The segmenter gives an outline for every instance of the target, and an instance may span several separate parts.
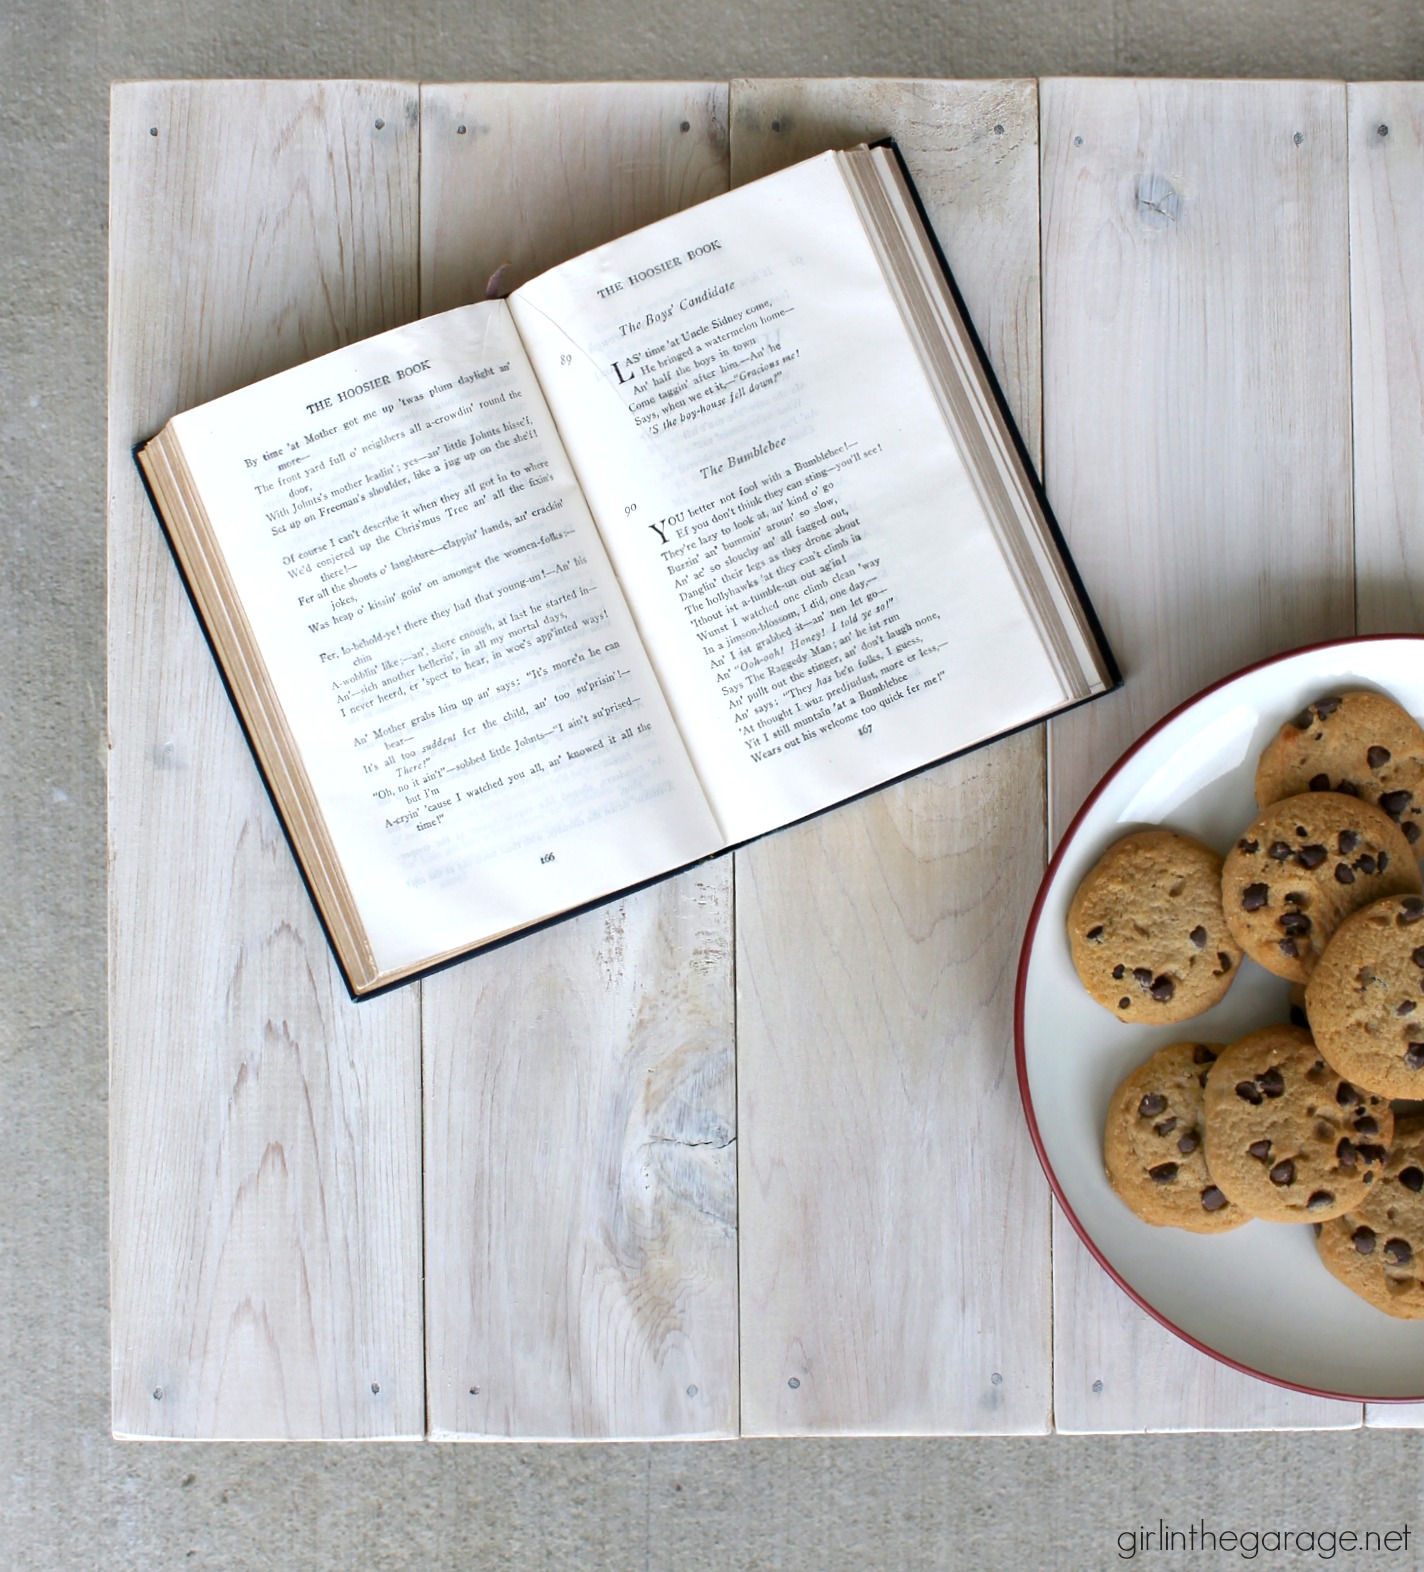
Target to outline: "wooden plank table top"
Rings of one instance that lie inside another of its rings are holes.
[[[1410,84],[1076,80],[984,82],[797,80],[683,84],[138,83],[114,88],[111,121],[109,613],[112,1392],[114,1432],[130,1438],[604,1440],[823,1434],[1021,1433],[1419,1424],[1416,1409],[1321,1400],[1244,1376],[1179,1342],[1112,1284],[1053,1207],[1024,1126],[1013,1072],[1012,997],[1020,938],[1051,847],[1105,767],[1165,710],[1240,665],[1316,639],[1419,628],[1424,610],[1424,277],[1410,263],[1424,240],[1424,90]],[[386,327],[478,297],[502,262],[511,285],[606,239],[815,151],[889,133],[899,141],[1127,679],[1110,697],[567,922],[361,1005],[347,997],[139,481],[130,450],[179,410]]]

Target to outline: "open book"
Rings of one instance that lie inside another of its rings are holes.
[[[1116,676],[893,147],[825,154],[687,210],[554,269],[514,292],[384,333],[177,416],[139,454],[170,540],[351,991],[359,995],[782,826],[1104,690]]]

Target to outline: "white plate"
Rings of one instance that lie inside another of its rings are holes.
[[[1157,1027],[1122,1023],[1087,996],[1072,968],[1065,932],[1067,908],[1077,885],[1106,848],[1131,827],[1165,826],[1192,834],[1223,853],[1256,815],[1252,784],[1258,754],[1278,728],[1316,698],[1354,687],[1387,691],[1415,716],[1424,716],[1424,638],[1388,637],[1347,641],[1300,650],[1243,671],[1204,691],[1154,727],[1109,771],[1079,812],[1048,869],[1025,936],[1018,977],[1016,1043],[1020,1089],[1032,1136],[1050,1183],[1072,1224],[1101,1264],[1141,1306],[1188,1342],[1238,1369],[1307,1392],[1356,1400],[1424,1399],[1424,1322],[1399,1321],[1367,1305],[1337,1282],[1317,1259],[1311,1227],[1253,1222],[1223,1235],[1205,1236],[1144,1224],[1115,1196],[1105,1177],[1101,1155],[1106,1107],[1115,1085],[1159,1046],[1183,1038],[1226,1041],[1288,1017],[1288,985],[1247,960],[1224,1000],[1191,1023]]]

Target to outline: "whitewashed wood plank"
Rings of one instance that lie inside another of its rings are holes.
[[[1050,723],[1050,821],[1055,841],[1097,778],[1139,732],[1196,689],[1252,659],[1353,630],[1345,110],[1342,84],[1055,80],[1041,83],[1045,482],[1126,678],[1124,690]],[[1358,1425],[1360,1408],[1298,1395],[1242,1375],[1190,1349],[1138,1309],[1113,1285],[1056,1211],[1054,1215],[1055,1423],[1070,1431]]]
[[[1424,625],[1424,396],[1424,282],[1418,262],[1424,254],[1424,87],[1420,84],[1354,83],[1348,89],[1351,289],[1354,419],[1355,541],[1359,632],[1415,631]]]
[[[1424,248],[1424,87],[1419,84],[1352,83],[1347,90],[1350,220],[1352,361],[1353,369],[1356,587],[1358,632],[1418,631],[1424,622],[1424,422],[1424,283],[1418,264]],[[1366,1425],[1377,1428],[1418,1428],[1424,1424],[1424,1404],[1367,1404]]]
[[[497,292],[506,293],[549,267],[727,189],[726,85],[673,83],[501,84],[427,86],[423,89],[422,242],[422,311],[428,314],[484,297],[490,277],[506,263]]]
[[[753,1434],[1043,1432],[1050,1419],[1048,1198],[1020,1114],[1012,1067],[1012,992],[1018,937],[1044,866],[1043,741],[1041,727],[761,842],[737,854],[739,1174],[744,1432]],[[1034,449],[1039,431],[1036,94],[1032,83],[758,82],[732,84],[732,173],[738,183],[825,148],[893,132],[904,152],[1000,379]]]
[[[427,1307],[430,1431],[439,1438],[624,1439],[735,1435],[738,1428],[734,1049],[731,862],[726,858],[451,970],[426,984],[425,1044]],[[692,84],[577,86],[508,85],[426,88],[423,98],[424,301],[432,309],[483,295],[488,274],[509,260],[508,286],[612,236],[726,189],[726,88]]]
[[[413,990],[356,1007],[349,1001],[140,484],[129,449],[180,409],[415,314],[416,302],[417,97],[407,85],[133,84],[114,89],[111,126],[109,690],[112,1370],[114,1431],[131,1437],[332,1438],[420,1436],[424,1423],[421,1305],[418,995]]]

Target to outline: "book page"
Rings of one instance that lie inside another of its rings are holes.
[[[383,973],[419,964],[654,876],[715,850],[721,842],[503,302],[491,302],[430,318],[312,362],[176,418],[173,423],[222,559],[248,621]]]
[[[828,154],[729,193],[565,264],[519,289],[510,304],[694,761],[728,839],[736,842],[841,800],[1060,706],[1068,696],[1028,611],[907,333],[833,155]]]

